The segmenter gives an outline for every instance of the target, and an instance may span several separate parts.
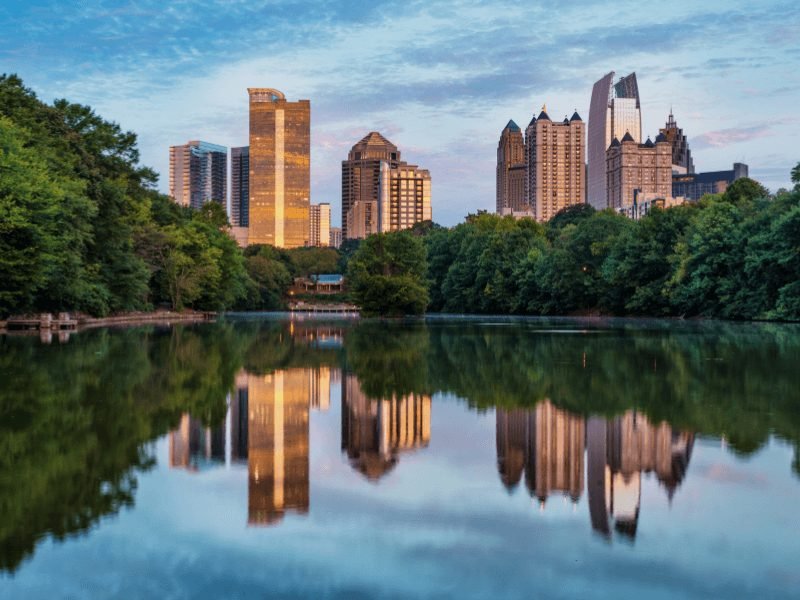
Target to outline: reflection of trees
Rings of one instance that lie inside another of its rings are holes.
[[[725,437],[734,451],[747,454],[759,449],[772,433],[795,443],[800,439],[800,415],[795,364],[800,360],[800,332],[796,326],[764,324],[686,323],[671,321],[611,321],[600,325],[594,320],[555,320],[549,321],[508,321],[487,324],[466,320],[432,320],[427,323],[365,322],[356,325],[344,338],[349,367],[376,397],[413,392],[429,394],[437,391],[453,393],[478,408],[497,406],[510,408],[532,406],[545,398],[575,413],[615,416],[633,407],[655,422],[665,421],[680,429]],[[583,334],[564,334],[559,329],[583,329]]]
[[[800,357],[800,331],[797,326],[780,325],[613,321],[608,328],[597,329],[596,321],[524,321],[481,324],[471,320],[435,320],[427,321],[317,321],[255,320],[218,323],[214,326],[92,331],[74,335],[66,345],[44,346],[29,338],[0,338],[0,510],[0,569],[15,569],[41,537],[50,534],[58,538],[87,529],[100,518],[132,503],[137,473],[153,464],[147,443],[177,426],[181,414],[189,412],[206,428],[223,421],[226,397],[240,368],[261,376],[296,367],[340,366],[357,378],[362,392],[370,398],[430,397],[434,392],[453,393],[475,407],[532,408],[545,399],[575,415],[617,417],[633,408],[652,423],[668,422],[674,429],[726,437],[734,452],[749,453],[762,446],[772,432],[796,445],[793,470],[800,475],[800,416],[796,370]],[[564,328],[587,330],[584,334],[558,333]]]
[[[102,517],[133,504],[137,472],[153,466],[152,448],[145,443],[163,434],[176,425],[181,413],[187,410],[212,419],[224,411],[225,394],[233,381],[236,345],[228,327],[215,330],[177,328],[173,330],[136,329],[117,331],[107,330],[87,332],[74,336],[66,346],[40,346],[31,338],[0,338],[0,464],[0,569],[14,570],[42,537],[50,533],[56,540],[88,529]]]

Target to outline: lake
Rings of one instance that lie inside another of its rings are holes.
[[[638,597],[667,598],[800,597],[800,327],[795,325],[608,319],[526,319],[430,317],[423,320],[393,321],[232,314],[216,323],[92,330],[49,338],[0,336],[0,596],[4,598],[533,598]]]

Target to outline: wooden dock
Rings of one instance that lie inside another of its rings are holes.
[[[78,325],[78,320],[74,318],[68,313],[60,313],[54,318],[51,313],[41,313],[43,314],[32,316],[28,315],[22,316],[10,317],[5,324],[6,329],[10,331],[30,330],[43,331],[73,331],[77,329]]]
[[[350,304],[320,304],[302,303],[301,302],[289,304],[289,311],[292,312],[317,313],[342,313],[355,314],[359,313],[359,309],[356,305]]]

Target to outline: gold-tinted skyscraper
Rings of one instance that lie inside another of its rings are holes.
[[[249,244],[268,244],[287,248],[304,246],[309,237],[310,169],[310,100],[288,102],[282,92],[268,88],[248,88],[250,108],[250,181]]]

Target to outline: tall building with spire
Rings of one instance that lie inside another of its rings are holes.
[[[292,248],[304,246],[308,240],[309,229],[310,180],[310,100],[287,101],[283,93],[272,88],[248,88],[250,112],[250,147],[249,156],[250,174],[249,187],[250,195],[248,239],[250,244],[268,244],[278,247]]]
[[[595,83],[592,92],[588,124],[587,151],[588,164],[587,171],[587,202],[599,210],[607,208],[606,151],[614,138],[620,140],[628,133],[636,143],[641,143],[641,112],[640,99],[636,74],[632,73],[614,82],[615,73],[612,71]]]
[[[397,147],[378,132],[371,132],[352,147],[346,160],[342,162],[342,239],[359,239],[375,233],[393,231],[410,228],[415,223],[431,219],[431,179],[429,171],[402,161],[400,152]]]
[[[534,116],[526,129],[525,141],[526,193],[526,202],[537,221],[547,221],[564,208],[585,202],[585,130],[583,121],[576,110],[570,119],[565,116],[563,122],[553,122],[548,115],[544,105],[538,117]]]
[[[678,127],[673,115],[671,109],[664,128],[659,129],[659,133],[664,135],[667,141],[671,144],[672,150],[672,164],[673,172],[681,174],[693,174],[695,170],[693,161],[689,147],[687,138],[682,129]]]
[[[496,211],[498,215],[510,211],[526,211],[528,207],[525,196],[525,147],[522,131],[513,120],[509,121],[501,133],[497,151],[496,184]]]

